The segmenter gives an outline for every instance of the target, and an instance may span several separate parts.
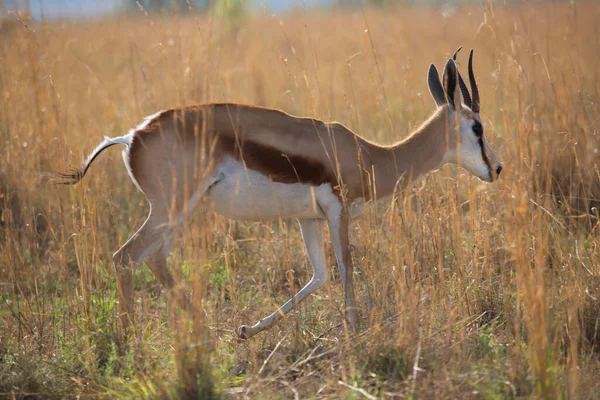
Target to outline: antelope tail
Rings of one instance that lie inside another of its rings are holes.
[[[128,134],[120,137],[110,138],[105,136],[104,141],[97,146],[87,158],[80,168],[73,168],[61,173],[57,173],[56,176],[60,179],[56,183],[60,184],[71,185],[77,184],[85,175],[89,167],[99,154],[109,147],[118,144],[125,144],[130,146],[132,134]]]

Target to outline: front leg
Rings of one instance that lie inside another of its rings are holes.
[[[353,280],[353,267],[350,249],[349,236],[349,214],[347,209],[339,202],[333,204],[325,210],[326,212],[331,238],[344,288],[346,301],[348,319],[353,330],[357,333],[357,325],[358,319]]]
[[[325,256],[323,231],[324,221],[315,219],[308,220],[299,220],[302,236],[305,246],[313,271],[313,275],[311,279],[297,294],[278,309],[252,326],[243,325],[238,328],[237,332],[238,338],[247,339],[271,327],[284,316],[288,314],[293,308],[311,294],[324,286],[327,281],[328,276]]]

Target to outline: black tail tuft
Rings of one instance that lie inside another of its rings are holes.
[[[72,168],[62,173],[55,173],[56,179],[55,184],[70,185],[74,185],[81,181],[85,174],[85,170],[78,168]]]
[[[104,141],[100,143],[88,157],[87,159],[80,168],[73,168],[68,170],[63,173],[58,173],[55,175],[57,179],[55,183],[57,184],[70,185],[74,185],[81,181],[90,166],[99,154],[107,148],[117,144],[124,144],[129,145],[131,139],[129,135],[113,138],[105,137]]]

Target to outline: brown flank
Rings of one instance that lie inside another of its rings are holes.
[[[331,167],[316,159],[312,159],[304,154],[290,154],[265,143],[261,143],[250,139],[245,134],[246,126],[236,126],[239,107],[260,109],[272,113],[275,118],[293,119],[304,124],[310,119],[304,118],[296,118],[277,110],[233,104],[217,104],[206,105],[201,112],[197,112],[200,107],[196,106],[165,110],[156,116],[142,129],[136,131],[129,151],[131,163],[134,170],[138,170],[134,165],[148,143],[157,137],[152,134],[175,133],[178,144],[186,148],[198,148],[198,142],[204,134],[204,143],[214,148],[214,154],[225,155],[244,163],[247,168],[267,176],[274,182],[289,184],[298,183],[318,186],[329,182],[334,188],[338,185],[336,177]],[[227,115],[217,123],[215,116],[219,113]],[[315,120],[316,125],[324,125],[321,121]],[[199,148],[206,149],[206,145]]]

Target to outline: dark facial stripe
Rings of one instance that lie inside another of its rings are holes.
[[[475,120],[474,119],[473,131],[478,138],[482,137],[483,133],[483,127],[481,123],[479,121]]]
[[[492,169],[491,164],[488,158],[484,148],[483,138],[481,135],[478,140],[481,150],[482,159],[488,168],[490,172],[490,176],[492,173]]]

